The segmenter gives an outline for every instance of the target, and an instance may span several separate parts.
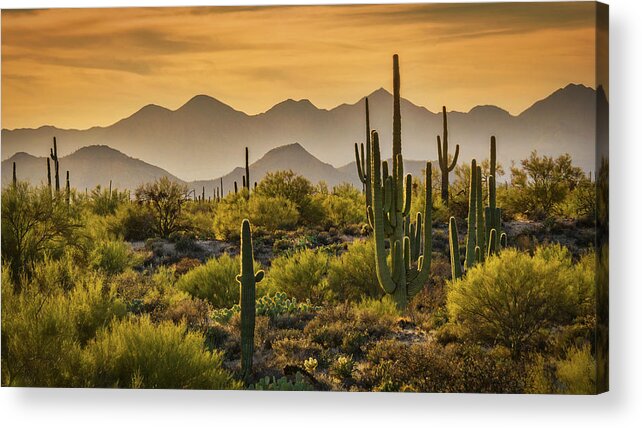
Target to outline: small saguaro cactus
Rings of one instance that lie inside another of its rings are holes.
[[[437,135],[438,159],[441,172],[441,198],[443,203],[447,206],[449,201],[449,173],[455,168],[459,154],[459,146],[457,143],[452,162],[449,165],[448,138],[448,128],[446,107],[442,106],[443,130],[443,138]]]
[[[451,267],[451,272],[452,280],[458,279],[462,277],[462,265],[461,265],[459,249],[458,232],[456,223],[456,219],[454,217],[450,217],[449,222],[449,244]],[[475,251],[478,252],[479,251],[479,247],[476,247]]]
[[[238,186],[236,181],[234,181],[234,193],[237,194],[238,194]]]
[[[60,190],[59,167],[59,159],[57,149],[57,144],[56,137],[53,137],[53,148],[50,149],[50,157],[53,162],[54,162],[55,180],[55,190],[57,194]]]
[[[363,191],[366,197],[366,207],[371,205],[371,199],[372,195],[370,175],[369,172],[371,161],[371,139],[370,132],[369,109],[368,97],[365,100],[365,113],[366,139],[365,148],[363,143],[359,144],[355,143],[354,147],[355,149],[355,157],[358,175],[363,187]]]
[[[206,201],[205,200],[205,186],[202,186],[202,202]]]
[[[245,147],[245,175],[243,178],[244,187],[247,189],[249,195],[251,183],[250,179],[249,158],[249,152],[248,147]]]
[[[13,162],[13,166],[12,183],[14,188],[16,187],[17,183],[16,165],[16,162]]]
[[[52,183],[51,175],[51,171],[50,158],[48,157],[46,158],[47,162],[47,181],[49,190],[51,191]]]
[[[70,205],[70,184],[69,171],[66,171],[66,192],[65,194],[67,207],[68,206]]]
[[[220,191],[220,198],[223,198],[224,196],[224,194],[223,179],[221,176],[220,181],[220,187],[219,185]]]
[[[240,285],[241,330],[241,373],[244,380],[248,381],[252,373],[252,369],[254,346],[254,338],[256,307],[256,283],[260,282],[264,276],[264,270],[254,271],[254,262],[252,240],[249,219],[244,219],[242,223],[241,232],[241,249],[240,274],[235,278]]]

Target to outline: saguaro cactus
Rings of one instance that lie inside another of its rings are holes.
[[[68,206],[70,205],[70,184],[69,171],[66,171],[66,192],[65,194],[67,207]]]
[[[224,196],[223,179],[221,176],[220,181],[220,198],[223,198]]]
[[[47,162],[47,177],[48,187],[51,192],[52,182],[51,175],[51,171],[50,158],[48,157],[46,158]]]
[[[378,132],[371,131],[371,159],[369,176],[371,192],[371,204],[368,208],[368,215],[372,223],[374,233],[376,260],[376,271],[379,284],[386,293],[392,295],[398,307],[405,308],[409,300],[422,289],[428,279],[431,264],[432,242],[432,171],[430,162],[426,163],[425,192],[426,202],[423,215],[417,215],[416,223],[410,224],[410,211],[412,195],[412,178],[410,174],[404,177],[401,147],[400,79],[398,55],[393,56],[393,143],[392,174],[388,175],[388,164],[381,161]],[[385,240],[389,240],[392,269],[388,267]],[[423,246],[419,245],[423,238]]]
[[[246,187],[249,196],[251,184],[250,178],[249,159],[249,154],[248,147],[245,147],[245,175],[243,178],[244,187]]]
[[[57,150],[57,144],[56,137],[53,137],[53,148],[50,149],[50,157],[53,162],[54,162],[55,180],[55,190],[57,194],[60,190],[59,167],[59,160]]]
[[[370,206],[372,202],[372,192],[370,184],[371,182],[369,172],[371,161],[371,144],[368,97],[365,99],[366,131],[366,139],[365,148],[363,143],[359,144],[355,143],[354,147],[355,149],[355,157],[358,175],[359,178],[362,183],[364,192],[366,197],[366,206]]]
[[[501,209],[496,206],[496,183],[495,179],[496,167],[496,137],[491,137],[490,171],[487,180],[489,204],[483,207],[482,178],[482,171],[475,159],[471,160],[468,217],[468,229],[466,241],[466,254],[465,265],[467,271],[476,263],[480,263],[486,258],[500,251],[507,243],[507,237],[505,233],[501,233]],[[451,217],[450,224],[451,233],[449,237],[451,252],[451,266],[454,280],[463,274],[459,260],[453,260],[453,249],[458,248],[455,219]],[[455,233],[451,232],[454,228]]]
[[[234,181],[234,193],[237,194],[238,192],[238,186],[236,181]]]
[[[13,187],[15,188],[17,184],[16,164],[14,161],[13,163],[12,180]]]
[[[462,277],[462,265],[461,265],[459,249],[458,232],[456,223],[456,219],[454,217],[450,217],[449,222],[449,240],[450,248],[451,274],[453,281]],[[476,247],[476,250],[479,250],[479,247]]]
[[[446,205],[448,205],[449,199],[449,173],[455,168],[459,153],[459,146],[457,143],[452,162],[449,165],[448,134],[448,128],[446,107],[442,106],[443,128],[443,138],[437,135],[438,159],[441,172],[441,196],[442,202]]]
[[[240,265],[241,269],[240,273],[236,278],[240,286],[241,328],[241,370],[243,379],[247,381],[251,377],[253,360],[254,342],[255,318],[256,311],[255,307],[256,291],[256,283],[260,282],[264,276],[264,271],[254,272],[254,259],[253,254],[252,239],[249,220],[244,219],[242,223],[241,232],[241,258]]]

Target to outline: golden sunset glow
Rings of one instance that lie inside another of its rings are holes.
[[[390,67],[392,53],[400,53],[403,75],[402,96],[435,112],[444,104],[450,109],[466,111],[478,104],[495,104],[517,115],[535,101],[572,82],[595,87],[595,7],[593,3],[379,5],[345,6],[86,9],[2,11],[2,126],[9,129],[53,125],[66,128],[82,128],[110,124],[151,103],[175,109],[197,94],[207,94],[247,114],[259,114],[284,99],[309,99],[321,109],[354,102],[381,86],[391,90]]]

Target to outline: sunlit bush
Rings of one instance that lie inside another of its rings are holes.
[[[200,333],[188,331],[184,323],[177,325],[171,322],[163,322],[157,325],[152,324],[148,317],[144,316],[140,318],[131,318],[112,323],[110,327],[100,332],[83,353],[85,377],[92,386],[99,387],[198,389],[231,389],[240,387],[222,367],[222,356],[217,352],[210,352],[204,348],[204,337]]]
[[[123,272],[137,263],[137,258],[127,243],[120,241],[101,241],[96,244],[92,252],[91,259],[91,264],[94,268],[102,271],[109,275],[115,275]]]
[[[332,291],[334,296],[341,300],[345,300],[358,301],[366,297],[377,298],[382,296],[383,292],[378,282],[376,274],[374,240],[363,240],[361,241],[355,241],[349,246],[347,251],[337,258],[333,258],[330,262],[328,270],[328,286]]]
[[[569,252],[564,247],[556,246],[540,247],[533,257],[512,249],[505,250],[497,257],[491,257],[482,264],[470,269],[463,278],[450,284],[448,289],[447,304],[450,320],[460,322],[469,332],[472,338],[488,344],[501,344],[509,348],[515,357],[532,346],[541,330],[559,324],[568,324],[582,311],[578,301],[590,301],[591,295],[586,295],[589,291],[584,284],[591,273],[578,270],[573,266]]]
[[[295,253],[289,256],[286,255],[273,259],[272,264],[267,276],[271,289],[285,292],[289,296],[294,297],[302,301],[308,299],[314,304],[322,304],[329,296],[329,291],[325,278],[329,268],[330,257],[324,252],[307,249]]]
[[[289,230],[295,227],[299,220],[299,214],[293,202],[281,196],[274,197],[255,195],[250,199],[248,208],[249,210],[249,218],[253,225],[268,232],[273,232],[279,230]]]
[[[586,345],[582,347],[573,347],[567,350],[565,357],[560,359],[545,357],[539,354],[530,365],[528,369],[528,385],[527,392],[547,394],[594,394],[596,390],[596,362],[590,351],[590,347]]]
[[[209,301],[214,308],[228,308],[239,302],[240,294],[239,283],[235,280],[240,271],[240,266],[238,257],[231,257],[227,254],[224,254],[217,258],[213,258],[203,265],[195,268],[180,277],[176,284],[177,288],[186,292],[193,296]],[[255,261],[255,270],[260,269],[260,264]],[[257,286],[260,288],[262,283]]]

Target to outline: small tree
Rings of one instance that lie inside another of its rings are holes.
[[[533,151],[528,158],[521,161],[522,168],[511,167],[512,185],[516,191],[515,204],[521,207],[521,212],[532,218],[544,218],[556,214],[560,203],[564,201],[569,192],[573,190],[584,176],[583,170],[572,165],[572,160],[569,154],[562,155],[555,159],[548,156],[539,157],[537,151]]]
[[[11,186],[2,192],[2,238],[1,243],[3,263],[8,263],[13,280],[19,285],[18,277],[22,274],[30,275],[34,262],[42,260],[48,251],[68,245],[78,246],[78,240],[74,239],[74,233],[80,228],[81,224],[75,211],[67,206],[64,199],[64,195],[52,195],[49,187],[40,187],[34,188],[23,182],[17,182],[15,186]]]
[[[141,204],[149,208],[155,217],[156,228],[156,233],[163,238],[168,238],[171,233],[181,230],[185,228],[181,221],[182,208],[187,200],[187,186],[174,182],[165,176],[153,182],[144,184],[136,190],[136,200]]]

